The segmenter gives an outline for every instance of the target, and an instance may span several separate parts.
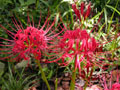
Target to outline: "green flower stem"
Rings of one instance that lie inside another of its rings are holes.
[[[72,75],[72,79],[70,85],[70,90],[74,90],[75,89],[75,85],[76,73],[75,65],[77,61],[77,54],[75,57],[75,63],[73,69]]]
[[[89,81],[91,78],[93,74],[94,68],[94,66],[92,66],[90,73],[90,75],[89,73],[85,79],[86,82],[84,86],[84,90],[86,90],[86,89],[88,85]]]
[[[38,65],[39,69],[40,69],[43,81],[46,83],[48,90],[51,90],[50,86],[45,75],[44,71],[43,71],[40,63],[39,60],[36,60],[36,62]]]
[[[75,88],[75,82],[76,76],[76,72],[77,71],[73,70],[72,75],[72,79],[70,85],[70,90],[74,90]]]
[[[57,89],[58,85],[57,87],[58,81],[58,79],[56,77],[55,84],[55,90],[57,90]]]
[[[86,90],[88,84],[88,80],[87,79],[84,87],[84,90]]]

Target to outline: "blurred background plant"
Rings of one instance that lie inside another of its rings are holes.
[[[1,74],[0,78],[1,82],[0,81],[0,86],[2,90],[24,90],[22,89],[27,90],[30,86],[30,84],[31,86],[33,82],[37,80],[37,79],[34,78],[38,75],[32,74],[34,75],[30,74],[32,75],[29,74],[29,75],[25,73],[25,67],[18,70],[14,67],[13,63],[8,63],[8,70],[7,71],[9,72],[3,72],[5,73]]]

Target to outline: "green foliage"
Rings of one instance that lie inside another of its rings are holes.
[[[31,86],[28,86],[35,80],[31,80],[31,78],[32,78],[36,75],[34,74],[35,75],[30,75],[26,77],[25,72],[24,74],[24,69],[26,68],[24,68],[20,71],[16,70],[16,68],[13,72],[12,68],[13,69],[10,64],[9,62],[8,67],[8,73],[5,74],[4,77],[1,77],[2,80],[1,80],[3,84],[2,83],[1,89],[4,90],[20,90],[27,89]]]

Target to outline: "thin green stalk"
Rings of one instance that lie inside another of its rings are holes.
[[[72,79],[70,85],[70,90],[74,90],[75,86],[76,73],[76,70],[73,70],[72,75]]]
[[[84,90],[86,90],[88,84],[88,80],[87,79],[84,87]]]
[[[73,69],[72,75],[72,79],[70,85],[70,90],[74,90],[75,89],[75,85],[76,73],[75,65],[77,61],[77,54],[75,57],[75,63]]]
[[[72,11],[70,11],[71,21],[71,27],[73,27],[73,21],[74,23]],[[69,5],[69,11],[71,9]]]
[[[56,77],[55,84],[55,90],[57,90],[58,84],[57,86],[58,82],[58,79]]]
[[[114,18],[115,11],[116,10],[114,10],[111,17],[109,25],[107,31],[107,35],[110,31],[110,27],[112,22],[113,16]],[[117,8],[119,0],[117,0],[115,7],[115,9]]]
[[[118,42],[116,36],[117,38],[118,30],[118,23],[119,25],[118,21],[119,22],[117,18],[116,22],[117,21],[115,33],[115,41],[114,39],[112,43],[111,50],[113,50],[115,50],[117,48],[117,44]],[[114,51],[112,53],[112,58],[114,58],[114,54],[115,56]]]
[[[43,71],[40,63],[37,59],[36,62],[38,65],[39,69],[40,69],[43,81],[46,83],[48,90],[51,90],[50,86],[45,75],[44,71]]]
[[[92,66],[91,71],[88,72],[86,77],[85,80],[86,82],[84,86],[84,90],[86,90],[87,87],[89,82],[90,81],[93,74],[94,68],[94,66]],[[89,68],[88,67],[88,69],[89,69]]]
[[[36,0],[36,7],[34,8],[38,9],[39,1],[40,0]]]

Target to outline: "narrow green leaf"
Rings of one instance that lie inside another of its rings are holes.
[[[115,11],[120,15],[120,11],[119,11],[115,8],[113,6],[107,5],[105,6],[112,9]]]
[[[59,19],[59,13],[56,13],[56,16],[55,27],[57,27]]]
[[[98,17],[102,14],[104,9],[92,18],[89,20],[92,20]]]
[[[105,7],[104,9],[104,13],[105,19],[106,29],[107,31],[107,20],[108,22],[107,16],[107,12]]]
[[[45,4],[48,8],[50,8],[49,4],[45,1],[44,0],[40,0],[41,2]]]
[[[112,21],[113,18],[115,13],[115,9],[117,8],[119,0],[117,0],[114,11],[113,11],[110,21],[107,31],[107,35],[109,33],[110,29],[110,28]]]

